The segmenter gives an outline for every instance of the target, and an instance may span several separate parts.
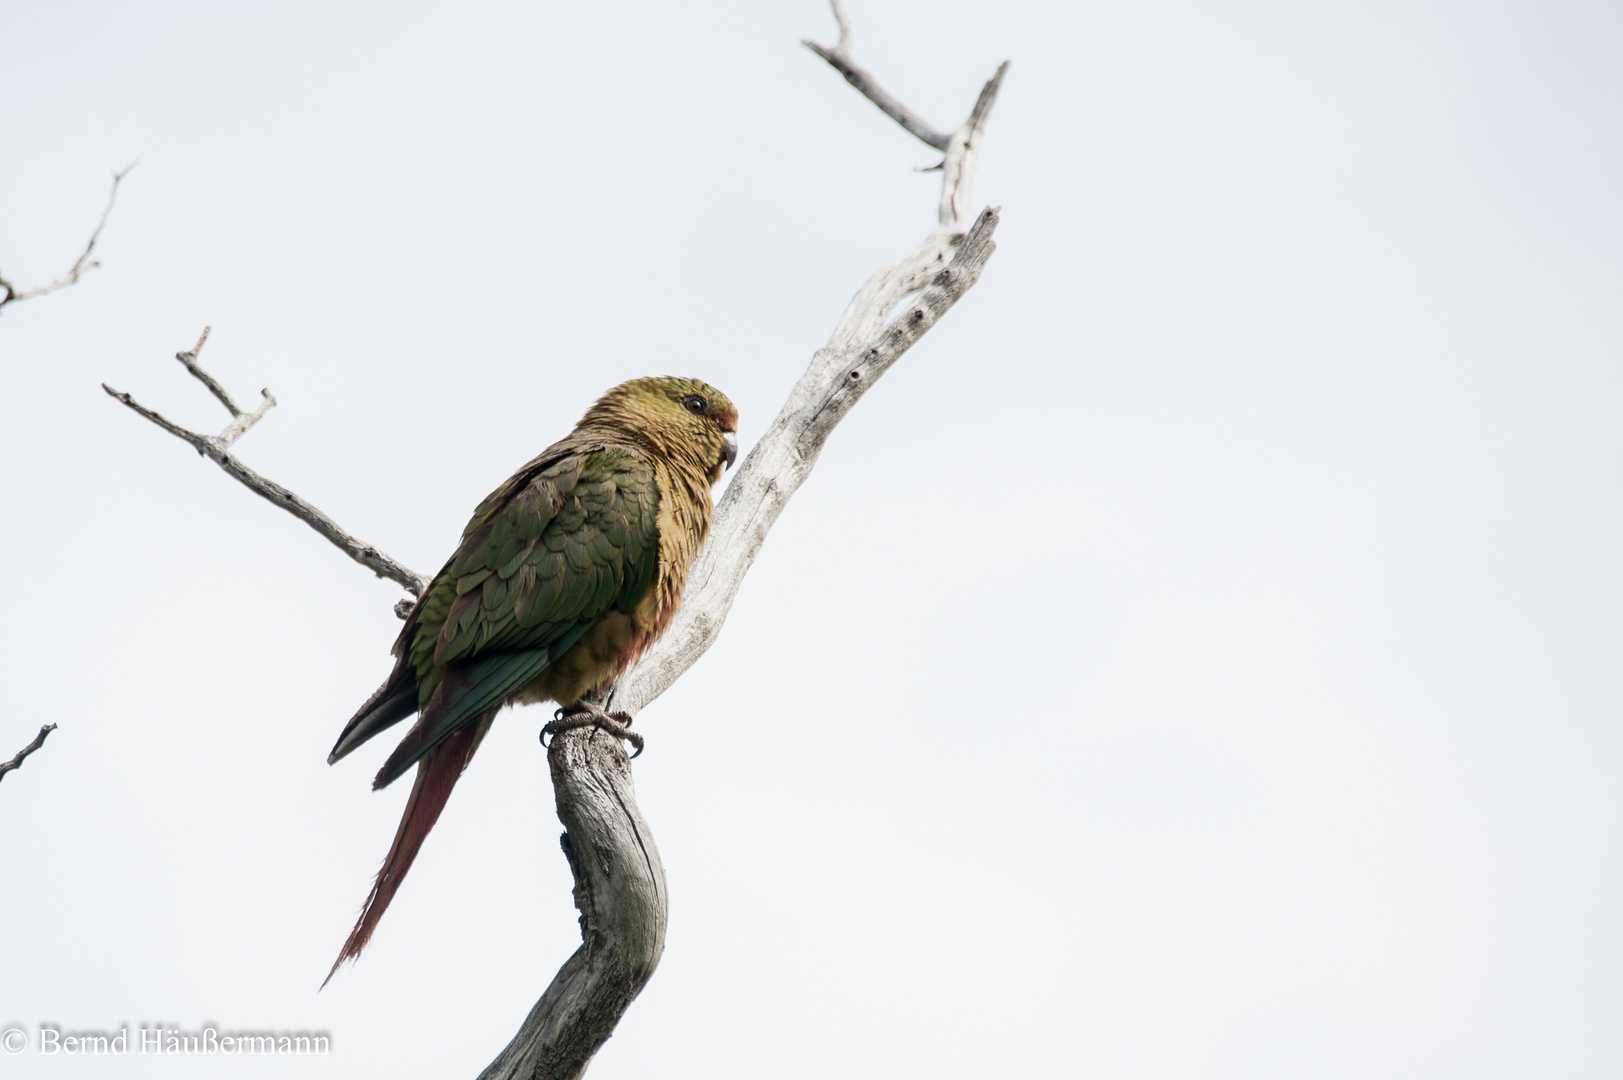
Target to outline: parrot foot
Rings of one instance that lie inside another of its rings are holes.
[[[632,718],[624,712],[609,713],[594,703],[582,700],[573,706],[556,710],[552,721],[545,725],[540,733],[543,746],[547,746],[547,736],[583,727],[596,726],[608,733],[631,743],[635,749],[630,757],[634,758],[642,753],[645,743],[641,735],[630,730]]]

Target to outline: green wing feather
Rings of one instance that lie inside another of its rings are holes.
[[[631,611],[642,598],[656,573],[658,492],[651,464],[636,450],[616,445],[545,454],[484,500],[465,530],[463,542],[428,590],[402,636],[403,659],[416,673],[420,719],[379,773],[374,786],[385,786],[469,720],[500,704],[537,676],[611,610]]]

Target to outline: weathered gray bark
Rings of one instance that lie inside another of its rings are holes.
[[[575,879],[574,896],[579,913],[583,944],[564,964],[511,1043],[481,1075],[480,1080],[570,1080],[583,1075],[592,1057],[612,1033],[620,1017],[652,975],[662,953],[667,921],[667,893],[663,869],[651,834],[636,805],[629,762],[619,740],[593,727],[561,733],[547,752],[558,813],[567,830],[560,840]]]
[[[48,735],[58,727],[55,723],[49,723],[41,727],[35,738],[9,761],[0,764],[0,779],[8,772],[19,769],[27,758],[42,747]]]

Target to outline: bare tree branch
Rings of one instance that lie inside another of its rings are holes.
[[[35,738],[9,761],[0,764],[0,780],[7,773],[20,768],[27,757],[42,747],[48,735],[57,728],[57,724],[51,723],[41,727]]]
[[[208,457],[230,475],[252,491],[304,521],[351,558],[382,576],[396,581],[416,596],[426,588],[427,580],[374,547],[356,539],[310,503],[279,484],[257,474],[228,451],[229,447],[278,403],[268,389],[261,390],[263,401],[254,413],[244,413],[223,387],[199,365],[197,358],[212,328],[206,327],[193,349],[175,354],[177,360],[213,394],[232,415],[231,423],[217,436],[208,436],[187,430],[134,400],[131,395],[101,384],[105,392],[151,422],[193,446],[199,454]]]
[[[802,44],[819,55],[843,75],[848,82],[906,130],[931,147],[945,151],[951,138],[950,134],[937,131],[880,87],[872,75],[854,62],[851,55],[854,39],[850,21],[841,0],[831,0],[832,9],[840,31],[838,42],[832,49],[807,39]]]
[[[176,360],[183,364],[191,374],[205,385],[234,418],[240,418],[244,413],[223,386],[198,364],[198,357],[212,330],[211,326],[205,326],[196,344],[189,350],[176,353]],[[261,393],[268,394],[268,390]]]
[[[107,204],[85,250],[66,275],[50,284],[19,292],[6,278],[0,277],[0,289],[5,293],[0,298],[0,309],[8,304],[42,296],[77,283],[83,275],[100,266],[99,261],[89,261],[114,205],[118,188],[122,180],[139,162],[133,162],[123,170],[114,174],[112,186]]]

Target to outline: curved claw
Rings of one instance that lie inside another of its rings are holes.
[[[540,740],[544,748],[551,748],[545,736],[589,726],[596,726],[613,736],[630,742],[634,748],[631,758],[639,757],[645,747],[645,741],[641,735],[630,730],[631,717],[623,712],[609,713],[593,703],[582,701],[572,707],[555,709],[554,718],[541,729]]]

